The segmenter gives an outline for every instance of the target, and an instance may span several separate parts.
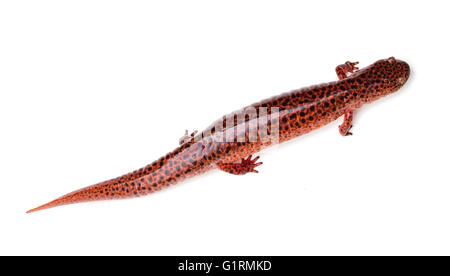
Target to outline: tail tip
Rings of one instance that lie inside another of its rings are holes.
[[[27,214],[35,212],[41,210],[41,208],[39,207],[31,209],[25,212],[27,213]]]
[[[47,204],[42,205],[38,207],[31,209],[25,212],[27,213],[27,214],[42,210],[47,209],[53,207],[51,203],[47,203]]]

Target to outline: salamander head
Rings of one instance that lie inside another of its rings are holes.
[[[362,78],[368,91],[368,99],[370,102],[379,98],[397,91],[405,84],[409,77],[410,73],[410,67],[406,62],[390,57],[391,58],[380,60],[362,70],[361,75]]]
[[[385,60],[381,60],[376,63],[378,63],[383,67],[385,68],[385,72],[386,76],[385,76],[389,81],[393,82],[393,85],[398,89],[405,84],[409,77],[410,73],[410,69],[409,65],[405,62],[400,60],[395,59],[394,57],[391,57]]]

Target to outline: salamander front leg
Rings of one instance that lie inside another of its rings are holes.
[[[344,120],[342,124],[339,127],[339,131],[342,136],[347,136],[352,135],[352,133],[348,131],[350,130],[352,126],[353,114],[353,110],[350,111],[346,112],[344,116]]]
[[[217,166],[219,169],[232,174],[238,175],[242,175],[251,172],[258,173],[258,171],[254,169],[256,167],[262,164],[262,162],[255,163],[259,158],[259,156],[254,158],[252,161],[252,155],[250,155],[247,159],[243,158],[240,163],[227,163],[219,162],[218,161]]]
[[[350,62],[348,61],[344,64],[340,64],[342,65],[337,66],[335,70],[339,80],[342,80],[350,76],[350,75],[360,69],[354,65],[356,65],[360,62]]]

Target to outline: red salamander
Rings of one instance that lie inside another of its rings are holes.
[[[351,135],[353,112],[363,105],[374,101],[399,90],[408,80],[410,69],[408,63],[392,58],[380,60],[369,66],[361,69],[356,68],[357,62],[347,62],[335,68],[339,80],[295,90],[261,101],[224,116],[200,133],[194,132],[181,138],[178,148],[143,168],[119,177],[77,190],[41,206],[30,210],[27,213],[63,205],[89,201],[126,198],[146,195],[187,178],[204,172],[211,169],[219,169],[232,174],[240,175],[252,172],[257,172],[255,168],[263,163],[257,161],[259,157],[252,158],[252,155],[271,145],[289,140],[317,129],[343,116],[343,122],[339,127],[340,134],[344,136]]]

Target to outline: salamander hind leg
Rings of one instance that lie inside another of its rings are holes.
[[[352,133],[348,131],[351,129],[352,125],[353,115],[354,111],[352,110],[347,112],[346,112],[344,116],[344,120],[343,122],[339,127],[339,131],[342,136],[347,136],[352,135]]]
[[[179,140],[179,144],[182,145],[194,138],[194,137],[197,133],[198,131],[196,130],[189,135],[188,132],[188,130],[185,130],[185,135],[180,138]]]
[[[335,70],[339,80],[342,80],[346,78],[352,73],[353,73],[360,69],[359,68],[355,66],[360,62],[352,62],[348,61],[344,64],[340,64],[342,65],[337,66]]]
[[[218,161],[217,166],[219,169],[232,174],[238,175],[242,175],[251,172],[258,173],[258,171],[254,169],[256,167],[262,164],[262,162],[255,163],[259,158],[259,156],[252,159],[252,155],[250,155],[247,159],[243,158],[240,163],[227,163],[219,162]]]

